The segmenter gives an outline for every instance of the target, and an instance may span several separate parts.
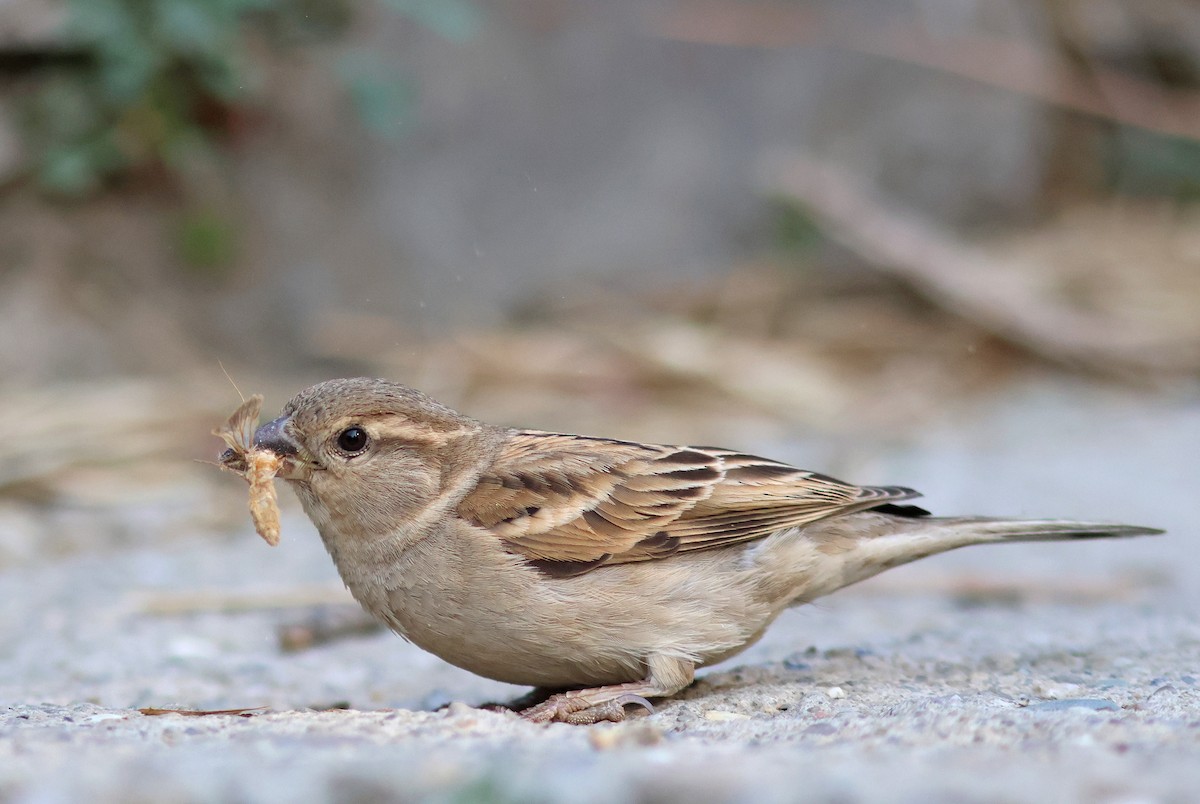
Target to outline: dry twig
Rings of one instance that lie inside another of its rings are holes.
[[[852,175],[797,153],[775,160],[766,179],[772,188],[801,203],[826,232],[870,263],[908,281],[935,302],[1005,338],[1052,360],[1113,374],[1190,371],[1200,363],[1200,344],[1164,337],[1145,327],[1124,325],[1103,312],[1070,305],[1047,290],[1054,266],[1022,264],[1016,259],[1004,259],[912,215],[881,202]]]
[[[257,707],[217,710],[191,710],[147,707],[138,709],[139,713],[146,716],[176,715],[192,717],[217,716],[226,715],[244,717],[251,717],[268,708],[264,706]]]
[[[647,26],[654,35],[673,40],[726,46],[775,48],[802,45],[832,46],[898,62],[917,65],[1029,97],[1062,108],[1165,135],[1200,140],[1200,92],[1168,88],[1109,67],[1093,63],[1085,72],[1053,52],[1016,40],[984,35],[948,37],[931,35],[926,28],[911,23],[886,26],[844,12],[832,13],[775,2],[727,2],[723,0],[705,0],[679,5],[653,17]]]

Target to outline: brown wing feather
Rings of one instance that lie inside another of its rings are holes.
[[[606,561],[627,553],[648,558],[674,550],[674,543],[656,535],[694,504],[708,496],[721,475],[716,458],[693,450],[526,431],[515,433],[493,465],[457,509],[460,516],[497,534],[512,550],[534,560],[592,563],[604,555]]]
[[[724,477],[714,488],[713,494],[685,512],[668,528],[668,532],[680,541],[678,551],[707,549],[763,538],[777,531],[800,526],[831,516],[874,507],[889,502],[920,496],[916,491],[902,487],[865,487],[849,484],[819,473],[802,470],[768,459],[716,448],[704,448],[705,452],[720,459]]]
[[[831,516],[920,495],[902,487],[859,487],[762,458],[714,448],[671,447],[529,431],[514,432],[489,471],[459,505],[457,513],[465,519],[496,534],[509,548],[552,575],[574,575],[605,564],[649,560],[684,551],[707,549],[762,538],[774,532]]]

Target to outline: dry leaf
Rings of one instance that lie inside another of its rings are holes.
[[[221,438],[229,448],[220,461],[221,467],[244,477],[250,485],[249,498],[249,510],[257,533],[271,546],[278,545],[280,538],[280,519],[274,480],[283,460],[272,452],[253,447],[253,438],[263,400],[261,395],[255,394],[243,402],[233,413],[222,428],[214,430],[213,434]]]
[[[144,716],[158,716],[171,714],[195,717],[229,715],[245,717],[251,717],[258,712],[266,709],[265,705],[257,707],[219,710],[190,710],[146,707],[137,709]]]

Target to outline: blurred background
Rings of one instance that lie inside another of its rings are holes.
[[[716,443],[765,453],[858,481],[923,487],[936,510],[1124,519],[1186,529],[1193,520],[1200,410],[1200,7],[1185,0],[495,0],[0,0],[0,568],[11,569],[97,550],[160,545],[177,539],[249,538],[241,483],[200,463],[218,449],[209,432],[238,402],[238,393],[262,392],[272,412],[303,386],[328,376],[370,374],[406,381],[471,414],[496,422],[668,442]],[[1139,546],[1131,556],[1180,556],[1180,540]]]
[[[263,393],[268,417],[312,381],[361,374],[392,377],[488,422],[670,443],[714,444],[778,458],[851,481],[917,487],[933,512],[1125,521],[1169,529],[1158,539],[978,548],[925,560],[783,616],[762,640],[645,723],[673,741],[607,755],[628,771],[695,786],[687,800],[719,800],[714,773],[768,785],[750,759],[778,737],[797,787],[737,800],[794,800],[794,790],[840,790],[826,799],[944,801],[1022,798],[1090,801],[1194,799],[1200,638],[1200,566],[1195,549],[1200,446],[1200,5],[1193,0],[0,0],[0,800],[276,800],[391,800],[410,778],[427,785],[526,767],[538,793],[561,788],[619,801],[590,731],[538,730],[499,717],[421,712],[450,701],[502,700],[521,690],[470,676],[363,622],[293,495],[282,489],[283,543],[270,550],[252,533],[243,481],[210,465],[221,445],[211,434],[246,394]],[[226,709],[251,706],[280,712],[250,719],[141,717],[131,707]],[[938,783],[957,774],[963,788],[941,796],[899,793],[922,773]],[[692,746],[696,770],[666,770]],[[470,785],[452,801],[496,800]]]

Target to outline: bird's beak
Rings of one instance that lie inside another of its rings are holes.
[[[301,457],[302,447],[288,431],[289,417],[282,416],[257,428],[253,436],[252,446],[257,450],[272,453],[281,459],[275,476],[288,480],[304,480],[313,467],[311,461]],[[218,460],[220,465],[235,472],[244,474],[249,468],[245,457],[248,447],[235,446],[231,441],[229,447],[223,451]]]
[[[286,480],[302,481],[308,478],[313,468],[311,462],[302,457],[300,444],[290,435],[288,426],[290,419],[286,416],[282,416],[259,427],[254,434],[253,444],[256,448],[269,451],[283,459],[276,476]]]
[[[288,458],[297,457],[299,446],[286,431],[286,426],[289,420],[288,416],[283,416],[260,426],[254,434],[253,444],[256,448],[269,450],[282,458]]]

